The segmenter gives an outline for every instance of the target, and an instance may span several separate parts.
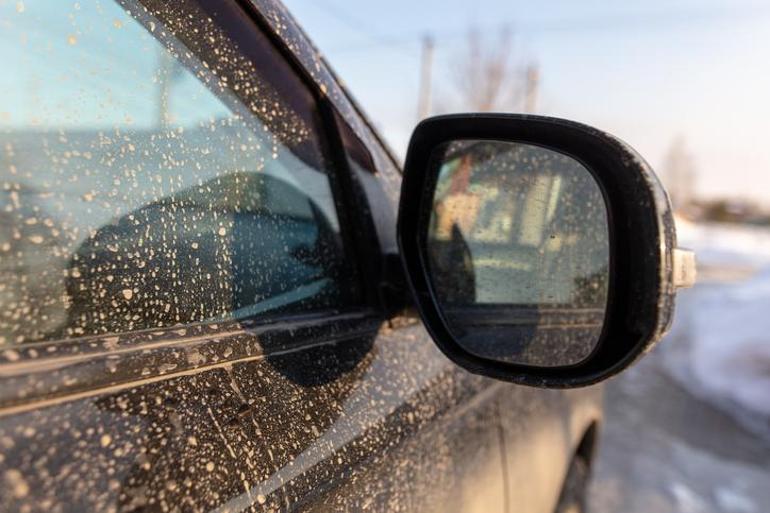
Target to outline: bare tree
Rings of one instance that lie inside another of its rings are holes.
[[[459,98],[460,108],[475,111],[497,111],[534,110],[537,96],[537,88],[539,77],[537,66],[533,64],[522,66],[516,63],[512,30],[504,29],[495,37],[484,37],[478,29],[471,29],[468,33],[464,50],[458,57],[454,71],[454,82]]]

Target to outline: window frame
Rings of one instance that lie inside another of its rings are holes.
[[[361,289],[361,307],[347,307],[343,309],[331,308],[326,310],[330,317],[343,313],[353,313],[363,310],[381,310],[381,303],[378,291],[380,277],[367,262],[379,263],[381,256],[379,245],[371,245],[377,240],[367,236],[376,225],[371,218],[371,213],[363,193],[358,193],[338,123],[343,123],[365,150],[367,146],[356,136],[355,132],[338,112],[331,101],[282,36],[274,31],[265,14],[250,0],[190,0],[207,12],[228,37],[239,46],[244,56],[251,61],[256,61],[249,52],[264,54],[261,49],[255,50],[259,45],[247,44],[264,37],[265,42],[286,65],[292,74],[302,85],[312,98],[312,126],[316,134],[322,155],[329,167],[323,170],[328,178],[340,227],[340,234],[345,254],[351,261],[352,279]],[[315,317],[324,314],[324,309],[306,313],[278,314],[255,320],[259,323],[284,322],[310,314]],[[163,6],[163,0],[132,0],[144,6],[155,3]],[[205,55],[193,52],[198,61]],[[204,44],[204,49],[211,50],[210,45]],[[122,4],[127,0],[113,0]],[[212,51],[210,58],[216,58]],[[239,94],[231,91],[239,99]],[[161,44],[166,42],[159,37]]]
[[[283,37],[275,31],[263,12],[251,0],[232,0],[249,14],[256,30],[264,36],[286,63],[313,98],[322,153],[329,161],[328,175],[338,217],[343,246],[353,259],[354,278],[362,289],[362,305],[366,310],[371,309],[375,317],[382,317],[384,312],[380,288],[382,277],[382,250],[375,234],[377,225],[374,221],[371,208],[364,193],[356,182],[354,171],[350,165],[341,130],[345,130],[366,153],[371,163],[373,173],[377,174],[376,164],[367,147],[304,65],[298,55],[293,52]],[[195,0],[200,5],[218,3],[213,0]]]
[[[327,176],[339,224],[344,254],[349,258],[353,275],[351,279],[361,289],[360,306],[321,309],[310,312],[277,314],[255,317],[244,317],[239,320],[256,321],[259,325],[288,322],[311,315],[315,318],[327,315],[330,319],[339,315],[367,312],[374,317],[382,317],[382,303],[378,289],[381,276],[372,266],[373,261],[379,268],[382,252],[378,245],[372,245],[372,238],[367,236],[375,224],[364,195],[358,193],[337,121],[344,124],[355,137],[355,132],[336,110],[332,102],[281,35],[275,32],[265,14],[250,0],[190,0],[211,17],[216,25],[236,44],[244,57],[256,63],[255,56],[265,55],[261,39],[286,65],[289,71],[306,90],[313,102],[310,114],[312,118],[311,128],[315,131],[322,155],[328,167],[322,170]],[[202,49],[209,51],[202,53],[186,47],[197,60],[204,61],[217,58],[211,46],[204,43]],[[113,0],[125,7],[131,1],[143,6],[164,6],[164,0]],[[155,37],[162,45],[173,44],[178,38],[172,37]],[[236,97],[241,99],[239,93],[229,90]],[[203,321],[195,324],[205,324],[216,321]],[[365,144],[358,139],[359,144],[366,149]],[[275,87],[279,95],[282,89]]]
[[[372,273],[371,262],[381,263],[383,256],[379,246],[370,244],[360,234],[376,238],[366,226],[377,226],[363,192],[355,185],[335,116],[336,108],[282,37],[274,32],[264,14],[249,0],[193,0],[196,6],[211,14],[217,24],[238,46],[262,36],[313,98],[314,125],[323,157],[328,160],[327,174],[339,221],[345,253],[355,268],[355,278],[363,293],[361,303],[350,307],[322,309],[304,312],[197,322],[165,327],[10,345],[0,352],[0,365],[4,371],[0,388],[0,407],[14,413],[31,410],[74,398],[96,395],[106,390],[114,391],[145,383],[185,376],[212,368],[225,368],[237,362],[266,358],[272,354],[307,349],[344,340],[372,339],[388,316],[378,291],[382,272]],[[114,0],[126,9],[127,0]],[[136,0],[141,6],[155,0]],[[206,58],[198,52],[193,52],[196,59]],[[360,145],[369,151],[366,144],[359,140]],[[158,38],[162,45],[169,42]],[[354,130],[345,123],[353,135]],[[190,354],[200,355],[191,359]]]
[[[350,254],[358,282],[362,288],[364,308],[371,309],[376,317],[389,317],[392,312],[386,303],[392,302],[383,297],[382,284],[386,277],[385,258],[376,233],[377,227],[372,208],[362,187],[358,184],[346,150],[342,130],[346,130],[365,153],[371,164],[373,174],[378,175],[377,165],[367,146],[361,139],[311,73],[303,63],[301,57],[291,49],[286,39],[277,33],[270,21],[254,0],[230,0],[237,4],[250,17],[256,31],[261,32],[311,94],[319,117],[319,140],[325,157],[329,159],[331,165],[328,174],[338,216],[344,247]],[[217,0],[195,0],[200,5],[217,4]],[[396,210],[393,214],[394,230]],[[336,86],[337,76],[332,76]],[[368,121],[361,119],[368,126]],[[136,0],[143,3],[147,0]]]
[[[271,85],[276,95],[286,101],[305,120],[320,153],[319,170],[327,181],[335,214],[339,223],[342,254],[352,273],[343,285],[352,284],[357,291],[355,303],[338,307],[334,304],[316,309],[282,313],[278,312],[230,318],[226,321],[255,320],[262,324],[287,322],[296,317],[317,316],[326,312],[331,316],[377,308],[376,283],[371,280],[371,266],[361,265],[373,259],[380,253],[358,239],[368,231],[361,228],[361,217],[367,217],[368,225],[372,226],[370,213],[352,202],[351,171],[332,112],[332,103],[281,37],[274,32],[262,13],[251,3],[238,0],[190,0],[192,9],[201,9],[224,36],[231,40],[243,58],[257,65],[258,70],[269,69],[269,74],[264,80]],[[166,19],[154,9],[164,4],[158,0],[113,0],[151,34],[158,43],[174,54],[184,68],[195,74],[217,58],[215,45],[197,34],[190,35],[173,30],[175,16],[188,10],[172,13]],[[224,73],[208,72],[203,76],[196,76],[202,86],[242,118],[246,126],[261,128],[248,118],[258,118],[248,107],[248,97],[231,87],[217,90],[217,77],[228,74],[226,68]],[[57,343],[61,344],[104,337],[137,335],[144,331],[153,331],[222,322],[226,319],[204,319],[160,328],[156,327],[106,333],[98,333],[28,342],[21,345]],[[154,30],[157,23],[173,29]],[[298,84],[303,90],[293,93]]]

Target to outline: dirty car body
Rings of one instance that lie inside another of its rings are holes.
[[[395,160],[284,8],[272,0],[189,0],[174,2],[121,0],[94,19],[132,27],[160,49],[148,62],[165,61],[159,103],[175,87],[197,80],[225,114],[189,123],[168,119],[114,129],[44,126],[0,132],[4,179],[2,236],[14,258],[3,258],[4,303],[14,307],[3,317],[0,351],[0,511],[484,511],[553,512],[574,458],[590,463],[601,416],[601,389],[547,390],[504,383],[466,372],[439,352],[410,302],[399,267],[395,224],[402,175]],[[104,168],[124,166],[103,182],[85,172],[95,160]],[[76,49],[89,39],[86,26],[64,43]],[[261,194],[277,199],[267,207],[253,200]],[[233,148],[231,160],[215,156],[222,148]],[[308,171],[321,167],[324,183]],[[21,174],[4,176],[11,166]]]

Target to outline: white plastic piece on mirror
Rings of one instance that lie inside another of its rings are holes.
[[[673,273],[673,287],[676,289],[692,287],[696,283],[697,271],[695,254],[692,250],[681,248],[675,248],[672,255]]]

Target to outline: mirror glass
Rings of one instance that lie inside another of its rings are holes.
[[[438,173],[427,232],[426,248],[430,279],[441,310],[455,339],[467,351],[482,358],[541,367],[569,366],[585,360],[597,344],[603,327],[608,294],[610,246],[606,204],[598,184],[585,166],[571,157],[550,149],[523,143],[497,141],[459,140],[437,147],[432,156],[433,171]]]

